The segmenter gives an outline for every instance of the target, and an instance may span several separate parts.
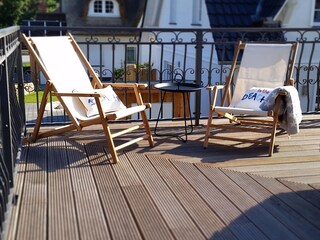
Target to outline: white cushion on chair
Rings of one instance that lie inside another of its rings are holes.
[[[126,107],[119,98],[111,86],[107,86],[106,88],[100,89],[94,89],[94,92],[103,94],[104,96],[100,97],[101,102],[104,113],[109,112],[116,111],[121,109],[125,109]],[[86,110],[86,114],[88,118],[89,117],[99,114],[96,102],[94,97],[79,97],[80,100],[84,106]],[[75,89],[74,92],[79,92],[81,91]]]
[[[261,104],[273,90],[272,88],[265,88],[253,87],[247,91],[242,97],[238,103],[236,103],[234,107],[237,108],[243,108],[257,110],[261,110],[259,106],[261,105]]]

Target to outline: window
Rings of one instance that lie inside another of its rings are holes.
[[[109,1],[105,1],[105,12],[108,13],[113,13],[113,7],[114,9],[113,2]]]
[[[119,6],[117,1],[113,0],[91,0],[89,4],[88,16],[94,16],[99,17],[103,16],[110,17],[119,17],[120,15]]]
[[[170,15],[169,24],[177,24],[177,0],[171,0],[170,5]]]
[[[202,5],[202,1],[200,0],[193,0],[193,11],[192,16],[193,14],[192,19],[193,17],[192,22],[192,24],[196,25],[200,25],[201,24],[201,20],[202,16],[201,17]]]
[[[136,58],[137,56],[136,51],[136,47],[130,47],[128,46],[126,50],[126,62],[129,64],[135,64],[136,62]]]
[[[94,1],[94,12],[97,13],[102,13],[102,1]]]
[[[314,17],[313,19],[314,25],[320,26],[320,0],[315,0],[315,6],[314,13]]]
[[[162,80],[168,80],[172,79],[173,75],[173,67],[172,63],[168,61],[164,61],[164,65],[165,73],[163,76],[164,79]]]

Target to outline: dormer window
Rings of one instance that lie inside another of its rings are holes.
[[[88,16],[101,17],[119,17],[120,15],[119,10],[119,6],[117,1],[113,0],[91,0],[89,6]]]

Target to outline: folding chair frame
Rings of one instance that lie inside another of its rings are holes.
[[[229,113],[216,111],[216,107],[218,91],[224,90],[222,97],[222,102],[221,106],[229,105],[231,102],[231,87],[238,61],[237,61],[241,51],[245,49],[246,44],[240,41],[237,46],[234,53],[233,60],[230,71],[226,79],[226,84],[207,87],[208,90],[212,92],[212,97],[204,141],[203,147],[207,148],[209,143],[209,139],[213,138],[225,140],[233,140],[243,142],[247,142],[263,144],[269,144],[268,156],[272,156],[274,151],[276,132],[279,125],[279,112],[281,104],[281,97],[286,93],[280,93],[276,100],[275,106],[273,110],[267,112],[266,118],[262,119],[254,116],[236,116]],[[235,138],[221,136],[217,136],[212,133],[213,128],[230,129],[235,129],[241,131],[250,131],[264,133],[270,133],[270,141],[269,143],[265,141]],[[298,43],[293,43],[292,45],[289,62],[287,73],[286,83],[283,85],[293,85],[294,81],[292,77],[298,47]],[[228,119],[230,124],[214,124],[214,114],[216,114],[220,117],[224,117]]]
[[[116,163],[118,159],[117,151],[135,143],[141,140],[148,140],[150,148],[154,145],[154,142],[145,110],[152,107],[150,103],[144,103],[142,97],[140,90],[149,87],[145,84],[129,83],[116,83],[102,84],[95,72],[70,33],[69,32],[68,36],[74,49],[81,61],[92,78],[91,82],[93,89],[99,88],[100,89],[110,85],[114,88],[130,88],[134,90],[137,106],[126,108],[128,109],[107,113],[103,112],[100,98],[103,94],[90,92],[80,92],[74,93],[68,92],[64,93],[58,92],[54,86],[54,81],[50,79],[47,71],[41,60],[39,55],[33,45],[32,39],[21,33],[21,38],[25,44],[30,54],[30,61],[33,69],[42,73],[47,81],[34,129],[30,138],[26,139],[27,142],[34,142],[38,139],[64,133],[68,131],[75,130],[79,131],[88,126],[96,124],[102,124],[103,129],[106,139],[108,148],[112,158],[112,162]],[[41,124],[50,92],[52,92],[59,100],[71,121],[71,124],[56,128],[40,133]],[[97,104],[99,113],[96,117],[83,120],[76,119],[71,113],[62,98],[63,97],[94,97]],[[111,131],[109,121],[122,119],[136,113],[140,113],[143,123],[141,124],[137,124],[127,129],[113,133]],[[145,134],[142,136],[117,146],[115,146],[114,139],[115,138],[144,127]]]

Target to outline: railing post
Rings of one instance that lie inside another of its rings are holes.
[[[13,174],[14,164],[12,144],[12,140],[11,117],[10,101],[9,90],[9,85],[8,62],[8,58],[6,48],[6,40],[4,37],[4,52],[5,60],[1,66],[1,78],[0,82],[1,98],[1,117],[2,131],[3,137],[2,135],[3,143],[3,156],[9,181],[9,186],[13,188]]]
[[[201,79],[202,59],[202,47],[203,49],[202,43],[202,39],[203,31],[200,29],[196,31],[196,44],[195,49],[196,47],[195,60],[195,76],[196,84],[201,84]],[[200,121],[200,117],[201,111],[200,113],[201,107],[201,91],[196,91],[195,95],[195,125],[198,126]]]
[[[17,57],[17,75],[18,87],[18,91],[19,105],[21,109],[22,119],[23,123],[27,122],[26,121],[25,109],[24,92],[24,79],[22,55],[22,44],[20,43],[19,45]],[[24,126],[25,128],[25,123]]]

